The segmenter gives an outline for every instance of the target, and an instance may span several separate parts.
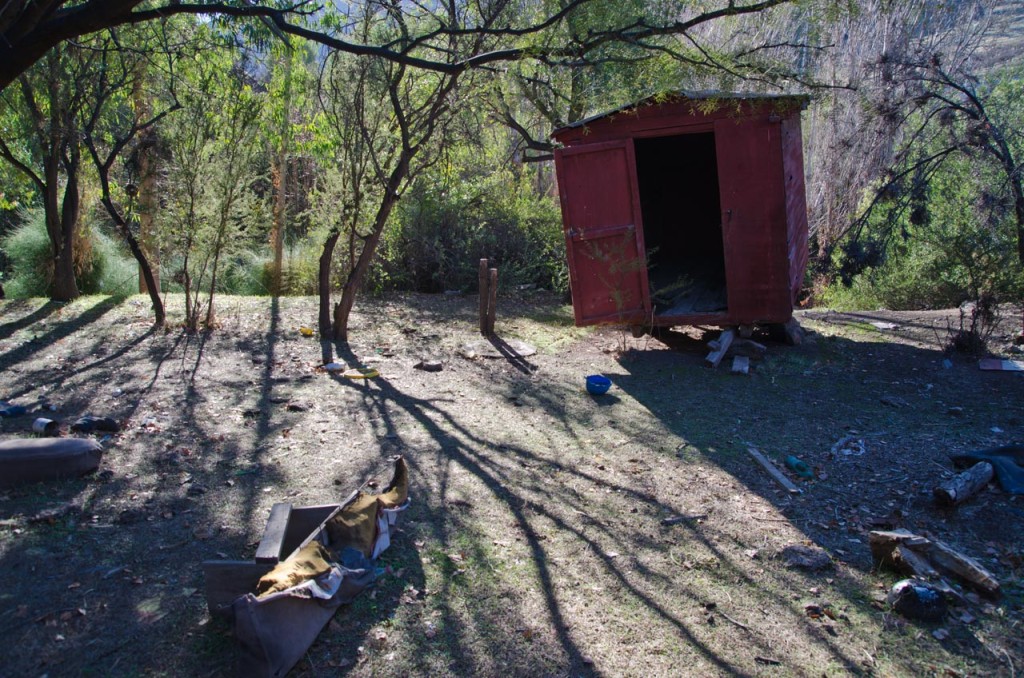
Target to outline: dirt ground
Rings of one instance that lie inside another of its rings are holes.
[[[570,308],[548,294],[500,300],[497,333],[533,344],[538,354],[515,359],[462,356],[459,347],[476,339],[476,298],[438,295],[364,299],[353,323],[352,356],[382,375],[357,383],[320,370],[326,346],[298,331],[316,322],[314,299],[223,298],[219,304],[221,328],[205,336],[152,330],[145,299],[84,298],[66,306],[34,301],[0,301],[0,397],[67,423],[86,413],[116,418],[125,428],[108,440],[99,472],[85,478],[20,487],[0,493],[0,676],[216,676],[231,672],[234,648],[229,629],[206,612],[202,560],[251,558],[274,502],[308,505],[337,502],[371,476],[387,481],[387,457],[402,452],[411,464],[413,506],[380,566],[387,568],[375,587],[339,611],[291,675],[413,676],[1014,675],[1024,667],[1024,501],[993,486],[953,511],[934,507],[931,488],[954,473],[948,454],[1024,441],[1023,374],[979,371],[976,360],[941,353],[950,313],[800,313],[809,340],[797,348],[774,343],[746,377],[706,368],[701,333],[693,328],[667,341],[573,328]],[[887,608],[884,594],[900,576],[872,568],[867,531],[892,525],[937,538],[974,557],[1003,583],[1001,600],[974,599],[937,623],[908,622]],[[798,496],[785,493],[745,452],[754,445],[778,464],[795,454],[816,472]],[[817,545],[831,557],[826,569],[811,571],[787,568],[781,551],[792,545]],[[4,439],[29,435],[34,414],[0,420]],[[614,382],[608,395],[593,398],[582,388],[586,374],[604,373]],[[1009,352],[1019,318],[1009,318],[993,339],[996,350]],[[413,368],[422,358],[442,361],[440,373]]]

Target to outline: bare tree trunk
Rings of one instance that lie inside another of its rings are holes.
[[[318,281],[319,311],[319,329],[321,337],[331,336],[330,289],[330,269],[334,251],[341,234],[340,228],[330,232],[324,243],[319,260]]]
[[[159,296],[160,286],[160,258],[153,227],[156,203],[154,155],[151,143],[151,132],[147,131],[143,143],[139,145],[138,155],[139,189],[138,195],[139,241],[144,256],[138,267],[139,276],[138,285],[138,293],[147,293],[150,289],[150,285],[155,285],[155,291]],[[146,81],[146,62],[142,60],[138,64],[132,93],[136,111],[136,122],[148,120],[152,117],[152,105],[143,88]],[[145,268],[150,270],[147,276]]]
[[[276,159],[276,190],[273,227],[271,235],[271,242],[273,250],[272,291],[273,295],[280,295],[282,290],[283,243],[285,230],[287,226],[288,157],[290,147],[291,79],[293,57],[291,49],[285,51],[285,81],[282,105],[284,109],[280,132],[280,143]]]
[[[47,223],[56,222],[55,230],[59,235],[55,246],[54,273],[51,296],[55,301],[69,301],[78,297],[80,293],[75,276],[74,257],[78,224],[80,197],[77,176],[77,162],[68,172],[60,213],[47,214]],[[54,194],[52,203],[56,205],[56,194]]]
[[[362,286],[391,212],[399,199],[398,190],[409,171],[411,152],[405,151],[390,176],[370,234],[363,239],[362,248],[354,266],[348,276],[342,291],[341,299],[334,309],[333,338],[339,341],[348,341],[348,325],[351,312],[358,292]]]

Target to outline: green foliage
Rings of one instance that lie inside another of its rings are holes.
[[[838,308],[874,308],[909,309],[953,307],[966,300],[975,300],[988,296],[1008,300],[1020,299],[1024,291],[1024,275],[1016,258],[1015,225],[1007,195],[1001,195],[999,170],[981,155],[951,157],[929,180],[924,198],[927,208],[924,214],[912,210],[898,216],[894,236],[890,213],[880,208],[858,241],[859,246],[850,243],[835,255],[839,268],[844,261],[864,257],[876,260],[850,279],[850,285],[834,284],[825,291],[821,303]]]
[[[536,196],[528,176],[518,176],[510,169],[501,169],[485,175],[444,178],[433,172],[421,178],[403,200],[397,217],[386,235],[377,283],[384,286],[431,292],[453,289],[469,290],[476,288],[479,258],[488,258],[501,269],[502,285],[533,284],[562,291],[568,286],[560,213],[554,199],[548,196]]]
[[[0,240],[0,244],[7,253],[13,265],[13,275],[3,286],[8,297],[19,298],[47,296],[53,269],[51,244],[45,228],[44,214],[39,208],[22,212],[21,223]],[[95,226],[84,224],[81,230],[79,251],[86,254],[81,262],[76,262],[76,271],[81,293],[120,295],[133,293],[137,285],[137,275],[134,261],[123,252],[116,241]]]

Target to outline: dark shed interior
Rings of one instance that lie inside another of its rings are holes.
[[[636,138],[634,144],[650,288],[655,315],[679,315],[727,311],[726,276],[715,138],[712,131],[663,137]]]

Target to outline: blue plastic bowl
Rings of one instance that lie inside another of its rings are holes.
[[[589,393],[593,395],[603,395],[608,391],[612,384],[610,379],[602,375],[591,375],[586,377],[586,388]]]

